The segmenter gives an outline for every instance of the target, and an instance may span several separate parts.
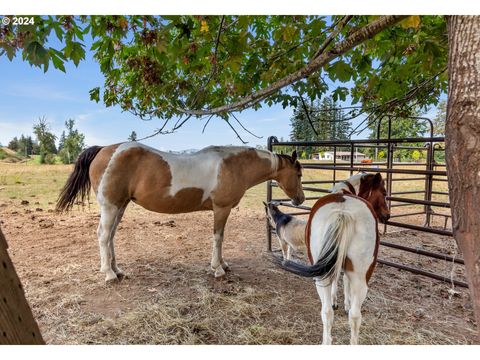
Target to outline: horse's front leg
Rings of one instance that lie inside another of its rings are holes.
[[[224,234],[224,230],[228,217],[230,213],[231,209],[230,207],[216,207],[215,205],[213,209],[214,213],[214,240],[212,258],[211,263],[211,267],[214,272],[215,278],[221,277],[225,275],[225,271],[228,267],[228,264],[223,260],[222,253],[222,246]]]

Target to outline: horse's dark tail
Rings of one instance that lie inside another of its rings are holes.
[[[293,273],[300,276],[305,277],[316,277],[327,278],[329,274],[331,274],[334,268],[337,261],[338,253],[338,248],[331,248],[329,253],[327,253],[325,258],[321,259],[313,265],[307,265],[299,263],[289,260],[284,260],[274,255],[274,262],[278,265],[285,270]]]
[[[327,280],[330,282],[337,278],[343,266],[348,248],[349,243],[352,236],[352,218],[347,213],[341,212],[337,212],[332,214],[326,227],[326,231],[324,237],[324,245],[318,260],[315,264],[310,266],[287,260],[282,261],[277,258],[276,261],[283,269],[303,277],[318,277],[322,280]]]
[[[89,168],[91,163],[102,148],[101,146],[93,146],[83,151],[79,156],[75,164],[74,170],[69,177],[57,200],[56,211],[59,212],[69,211],[78,200],[83,204],[88,199],[91,186],[89,175]]]

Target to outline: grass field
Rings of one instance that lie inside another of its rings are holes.
[[[39,165],[34,162],[20,163],[8,163],[0,162],[0,201],[11,200],[25,200],[32,201],[45,208],[53,208],[58,195],[68,176],[73,169],[73,165]],[[259,209],[263,207],[262,203],[266,198],[266,184],[264,183],[251,188],[242,200],[241,207]],[[394,192],[415,191],[425,190],[425,183],[422,179],[415,181],[394,181],[392,189]],[[326,170],[303,169],[303,180],[332,180],[333,172]],[[434,182],[434,191],[447,192],[448,187],[446,182]],[[347,179],[351,174],[346,171],[337,171],[336,176],[337,180]],[[278,188],[273,188],[273,198],[286,198],[285,194]],[[445,202],[448,198],[444,195],[438,195],[434,194],[432,200]],[[329,189],[331,184],[315,184],[307,186]],[[422,208],[418,206],[401,207],[401,211],[408,211]],[[394,179],[413,177],[412,176],[401,174],[393,174]],[[423,199],[424,194],[412,194],[407,197],[418,199]],[[395,168],[418,169],[422,167],[406,165],[397,167]],[[305,196],[318,196],[323,194],[305,191]],[[315,161],[306,161],[312,163]]]

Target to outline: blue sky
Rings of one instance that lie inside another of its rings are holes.
[[[146,122],[127,112],[123,112],[119,107],[106,107],[101,103],[92,102],[89,98],[89,90],[103,84],[103,77],[91,53],[87,51],[86,59],[76,67],[72,64],[66,64],[66,74],[52,68],[45,74],[40,68],[32,67],[18,56],[11,62],[4,56],[0,56],[0,78],[3,85],[0,88],[0,143],[5,146],[15,136],[32,134],[32,127],[39,117],[45,116],[54,133],[59,136],[63,130],[65,121],[71,118],[76,120],[76,126],[85,136],[87,145],[105,145],[125,141],[133,129],[139,138],[150,135],[161,126],[162,120],[156,119]],[[209,145],[243,145],[226,123],[218,118],[212,118],[204,134],[201,132],[206,120],[191,118],[177,133],[157,136],[143,142],[161,150],[199,149]],[[243,139],[248,141],[248,146],[265,145],[268,137],[272,135],[288,139],[290,131],[290,118],[294,109],[284,109],[280,106],[265,107],[257,111],[248,110],[236,115],[249,130],[264,138],[258,139],[237,127]],[[366,132],[355,138],[366,137]]]

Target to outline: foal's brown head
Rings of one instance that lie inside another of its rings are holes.
[[[385,197],[386,197],[386,193],[384,181],[380,173],[376,173],[375,175],[371,174],[367,174],[362,176],[359,189],[358,196],[363,198],[371,204],[379,220],[384,224],[390,217],[390,211],[387,205]]]
[[[278,155],[279,162],[276,179],[278,185],[292,201],[292,205],[299,205],[305,201],[305,197],[301,182],[302,170],[301,166],[297,159],[297,155],[296,151],[293,151],[292,155]]]

